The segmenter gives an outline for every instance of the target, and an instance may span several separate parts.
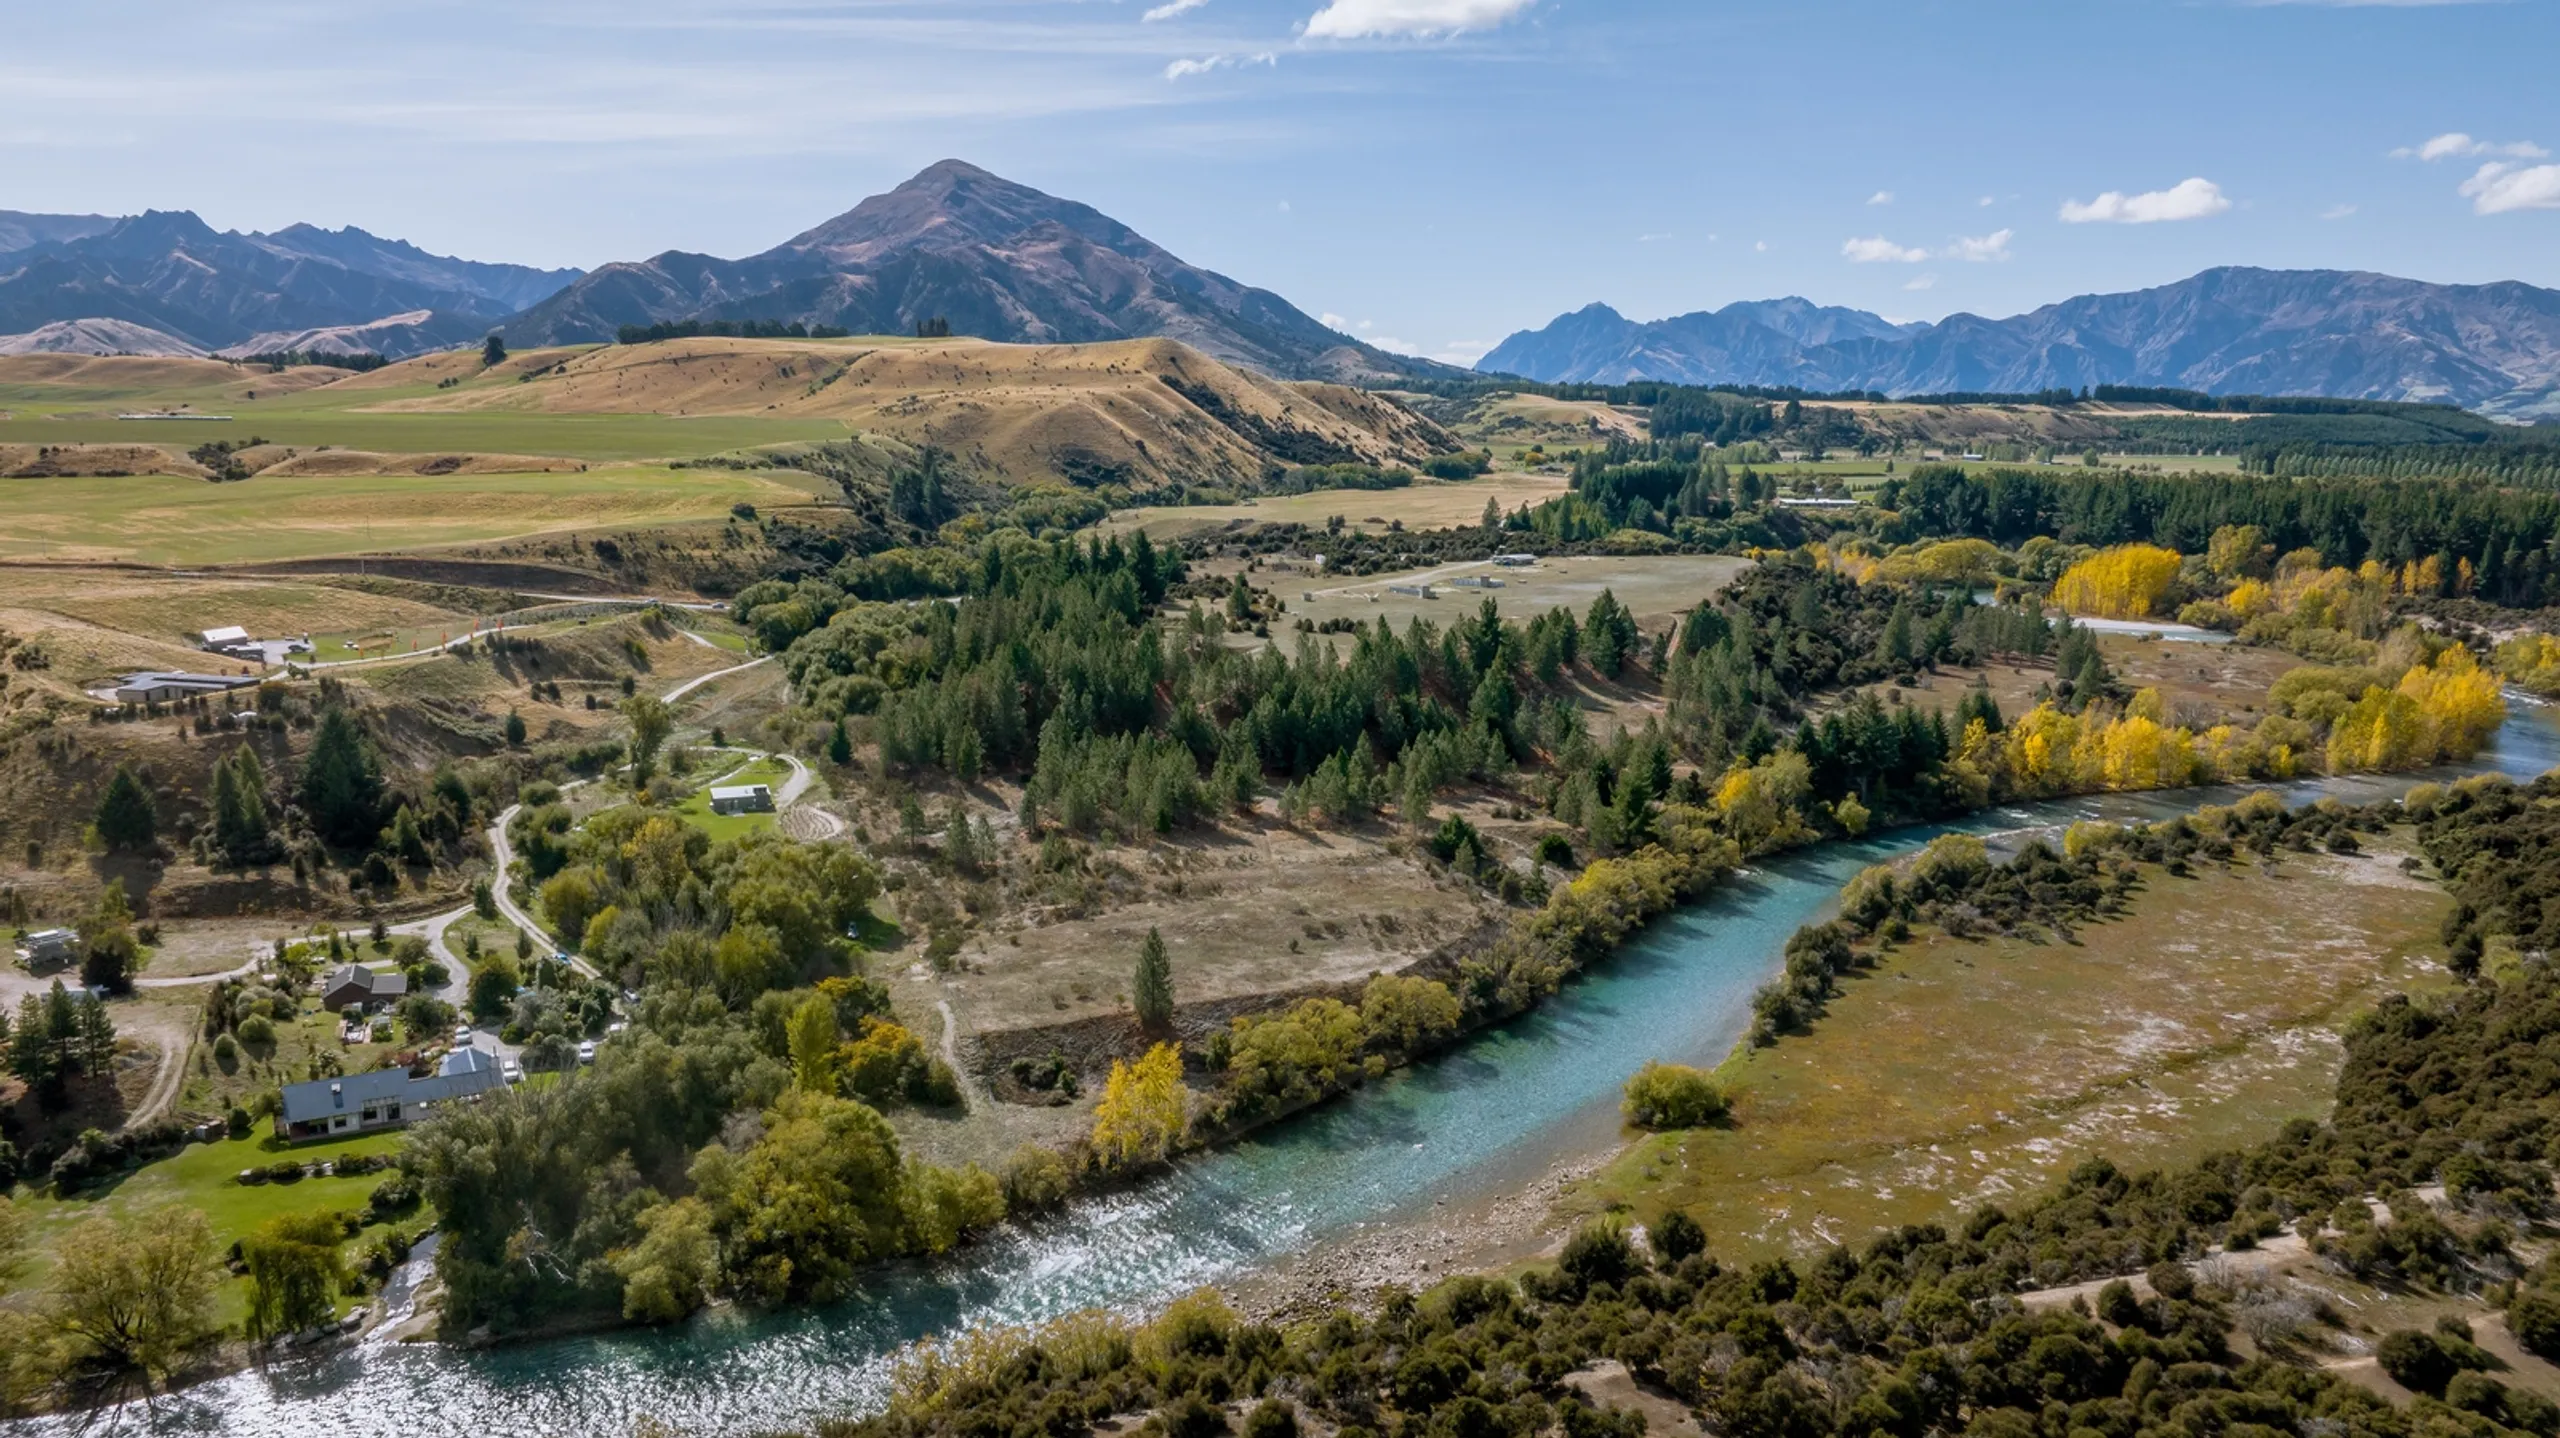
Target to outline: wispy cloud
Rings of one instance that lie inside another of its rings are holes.
[[[1431,37],[1496,27],[1529,10],[1536,0],[1331,0],[1306,22],[1305,34],[1312,38],[1351,39],[1378,37]]]
[[[2519,167],[2507,162],[2491,162],[2480,167],[2460,188],[2460,194],[2473,200],[2475,213],[2489,215],[2529,209],[2560,209],[2560,164]]]
[[[1976,263],[2007,261],[2010,257],[2009,244],[2014,234],[2013,230],[2004,228],[1988,235],[1970,238],[1959,237],[1942,253],[1942,257]]]
[[[1638,235],[1637,242],[1641,244],[1649,244],[1671,239],[1675,236],[1670,232],[1652,232]]]
[[[2066,200],[2060,208],[2059,219],[2071,224],[2098,223],[2142,224],[2194,220],[2230,210],[2231,202],[2215,183],[2199,177],[2187,179],[2169,189],[2129,195],[2119,191],[2104,192],[2088,203]]]
[[[1926,291],[1934,288],[1938,282],[1938,276],[1933,273],[1916,276],[1901,287],[1906,291]]]
[[[2338,204],[2330,207],[2321,214],[2320,218],[2325,221],[2339,221],[2352,216],[2358,212],[2358,206],[2351,204]]]
[[[2001,262],[2010,258],[2009,245],[2015,231],[2006,228],[1984,236],[1954,238],[1944,248],[1934,251],[1924,248],[1903,246],[1881,236],[1850,239],[1843,244],[1842,254],[1854,264],[1888,263],[1916,264],[1935,259],[1974,263]]]
[[[1926,249],[1904,247],[1882,236],[1849,239],[1842,245],[1842,254],[1852,262],[1861,264],[1882,263],[1919,263],[1929,259]]]
[[[1208,4],[1210,0],[1168,0],[1144,12],[1142,18],[1143,22],[1152,23],[1171,19]]]
[[[1249,55],[1229,54],[1223,53],[1197,59],[1178,59],[1167,65],[1163,74],[1170,81],[1201,75],[1228,68],[1250,65],[1276,66],[1276,55],[1268,52]]]
[[[1378,348],[1393,353],[1428,359],[1462,367],[1471,367],[1495,346],[1493,342],[1473,339],[1451,339],[1437,346],[1426,346],[1387,336],[1377,336],[1368,341]]]
[[[1891,206],[1895,200],[1894,192],[1887,190],[1878,190],[1867,199],[1866,204],[1870,206]]]
[[[2482,141],[2462,132],[2448,132],[2434,137],[2417,146],[2403,146],[2388,152],[2392,158],[2411,159],[2432,162],[2448,158],[2499,157],[2513,159],[2538,159],[2547,157],[2548,152],[2538,145],[2522,141],[2495,143]]]

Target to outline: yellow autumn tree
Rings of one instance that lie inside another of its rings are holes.
[[[2506,719],[2506,709],[2495,677],[2480,668],[2468,648],[2458,644],[2444,649],[2431,664],[2414,666],[2403,675],[2397,688],[2417,704],[2432,730],[2434,752],[2427,759],[2468,757],[2477,751]]]
[[[2054,583],[2054,603],[2073,614],[2118,619],[2148,618],[2160,612],[2178,576],[2182,558],[2174,551],[2150,544],[2130,544],[2106,549],[2072,566]]]
[[[1090,1135],[1093,1148],[1107,1167],[1121,1167],[1165,1158],[1182,1133],[1187,1113],[1179,1044],[1156,1044],[1134,1064],[1115,1059]]]
[[[2403,691],[2371,687],[2331,725],[2327,756],[2331,772],[2387,771],[2431,762],[2436,753],[2431,721],[2415,699]]]
[[[2560,694],[2560,641],[2546,634],[2525,632],[2499,645],[2494,652],[2495,665],[2503,677],[2534,693],[2547,696]]]

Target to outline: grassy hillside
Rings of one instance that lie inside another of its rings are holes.
[[[270,441],[240,457],[251,469],[290,464],[296,472],[415,472],[438,461],[476,471],[542,468],[545,457],[604,462],[687,459],[754,447],[840,440],[860,431],[949,451],[980,477],[1013,484],[1058,480],[1149,489],[1171,482],[1252,483],[1274,465],[1329,463],[1413,464],[1455,445],[1436,426],[1389,400],[1344,386],[1282,383],[1230,367],[1168,340],[1077,346],[1013,346],[974,340],[755,340],[699,338],[653,344],[532,350],[484,368],[476,351],[439,354],[361,374],[316,367],[277,372],[210,361],[30,356],[0,360],[0,472],[45,462],[52,473],[161,472],[201,477],[207,470],[187,452],[208,442]],[[228,422],[119,419],[121,413],[160,410],[230,415]],[[62,446],[114,446],[94,455],[64,455]]]

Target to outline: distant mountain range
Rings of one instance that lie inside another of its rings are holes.
[[[296,225],[271,234],[217,233],[187,212],[120,218],[0,213],[0,345],[70,320],[108,322],[155,331],[156,337],[98,326],[46,331],[49,344],[129,343],[156,351],[354,353],[360,346],[392,358],[474,342],[498,328],[515,347],[612,341],[624,326],[690,321],[770,321],[894,335],[940,319],[956,334],[1016,342],[1076,343],[1161,336],[1278,377],[1353,381],[1465,374],[1449,366],[1392,355],[1330,329],[1277,295],[1188,264],[1105,214],[948,160],[777,247],[739,261],[674,251],[585,273],[451,260],[359,231]]]
[[[125,218],[0,213],[0,336],[26,335],[63,322],[107,321],[140,327],[162,337],[140,343],[212,352],[266,335],[372,324],[391,316],[424,318],[398,326],[392,357],[476,342],[495,324],[578,278],[580,272],[450,259],[352,228],[330,231],[299,224],[269,235],[214,231],[191,212],[153,212]]]
[[[2130,293],[2082,296],[2001,321],[1960,313],[1936,324],[1897,325],[1866,312],[1823,308],[1798,299],[1750,303],[1640,324],[1598,303],[1510,337],[1479,361],[1478,370],[1549,382],[1740,384],[1911,394],[2032,391],[2103,384],[2168,385],[2222,394],[2246,393],[2450,402],[2491,413],[2560,418],[2560,292],[2512,282],[2473,286],[2440,285],[2363,272],[2217,268],[2171,285]]]
[[[1386,353],[1328,328],[1277,295],[1188,264],[1109,216],[953,160],[935,164],[895,189],[760,254],[735,261],[679,252],[602,267],[506,324],[506,339],[518,346],[608,340],[623,326],[687,320],[763,320],[831,326],[857,333],[911,333],[919,322],[947,319],[954,333],[1013,342],[1087,342],[1145,337],[1175,338],[1216,358],[1287,378],[1354,380],[1462,372]]]

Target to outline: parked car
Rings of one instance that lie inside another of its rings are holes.
[[[471,1044],[475,1033],[469,1024],[460,1024],[454,1030],[452,1036],[452,1043],[457,1047],[463,1047]]]
[[[501,1059],[501,1074],[505,1082],[511,1085],[523,1083],[525,1076],[518,1060],[512,1057],[506,1057]]]
[[[577,1050],[578,1062],[582,1065],[592,1064],[595,1060],[596,1054],[596,1043],[591,1040],[580,1042]]]

